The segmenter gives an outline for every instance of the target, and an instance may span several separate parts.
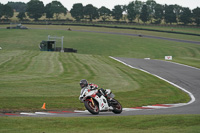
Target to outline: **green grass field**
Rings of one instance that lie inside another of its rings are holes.
[[[79,81],[84,78],[99,85],[99,87],[108,88],[112,90],[123,107],[131,107],[154,104],[174,103],[187,102],[190,100],[189,96],[175,87],[155,77],[137,70],[132,69],[107,57],[110,56],[141,58],[164,59],[164,55],[172,55],[174,61],[200,68],[199,59],[200,61],[200,46],[194,44],[182,43],[152,39],[127,36],[92,33],[77,32],[64,30],[55,30],[61,27],[49,27],[53,30],[41,30],[37,29],[21,30],[14,30],[0,29],[0,47],[3,47],[0,51],[0,111],[32,111],[39,110],[45,101],[47,110],[84,109],[84,105],[79,102],[78,97],[80,93]],[[104,123],[105,121],[109,124],[105,127],[94,125],[94,131],[99,132],[105,130],[109,132],[122,131],[131,132],[161,132],[159,131],[195,132],[199,130],[199,115],[179,116],[172,116],[142,116],[120,117],[105,117],[83,118],[13,118],[1,117],[0,122],[0,132],[15,132],[17,128],[21,132],[87,132],[89,127],[83,128],[86,124],[82,123]],[[64,36],[64,47],[71,47],[77,49],[79,53],[43,52],[39,51],[38,44],[43,40],[47,40],[47,35]],[[78,120],[80,128],[74,128],[77,124]],[[120,32],[131,32],[127,30],[115,31]],[[179,128],[186,125],[185,130]],[[194,120],[194,124],[187,124]],[[180,124],[174,125],[179,120]],[[96,28],[92,30],[104,30]],[[119,131],[120,123],[122,128]],[[38,126],[44,124],[44,127]],[[154,126],[158,123],[158,127]],[[84,29],[84,26],[79,29]]]
[[[6,49],[25,50],[38,50],[38,44],[43,40],[47,40],[48,35],[60,36],[64,36],[64,47],[71,47],[77,49],[79,54],[94,54],[99,55],[128,57],[137,58],[146,58],[159,59],[163,60],[165,55],[172,55],[174,60],[173,61],[189,65],[200,68],[199,61],[200,57],[199,50],[199,45],[184,43],[175,42],[159,40],[155,39],[134,37],[130,36],[114,35],[103,34],[93,33],[79,32],[75,32],[55,30],[23,30],[15,32],[17,30],[11,30],[1,29],[1,37],[0,35],[1,43],[1,47]],[[143,31],[143,34],[159,36],[172,38],[189,40],[200,41],[200,38],[196,36],[191,36],[172,34],[151,32]],[[80,27],[71,27],[69,28],[83,30],[107,31],[114,32],[127,33],[131,33],[135,34],[136,31],[130,30],[119,30],[104,28]],[[35,28],[33,27],[56,29],[64,29],[68,30],[69,26],[28,26],[26,27]],[[12,37],[12,40],[7,41]],[[20,42],[22,45],[17,44]]]

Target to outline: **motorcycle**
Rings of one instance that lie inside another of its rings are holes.
[[[92,90],[86,89],[82,91],[79,98],[84,104],[85,108],[92,114],[96,115],[100,113],[98,112],[102,112],[111,111],[116,114],[120,114],[122,111],[122,107],[120,103],[115,99],[114,100],[115,95],[112,93],[110,89],[106,89],[104,94],[101,90],[94,89],[96,90]]]

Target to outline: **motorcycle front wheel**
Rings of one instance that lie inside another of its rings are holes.
[[[94,100],[94,103],[91,102],[93,101],[87,100],[85,101],[84,102],[85,108],[92,114],[96,115],[99,114],[99,108],[96,102]],[[94,105],[93,106],[93,104],[94,104]]]
[[[115,99],[114,98],[111,100],[111,104],[113,108],[112,112],[116,114],[120,114],[122,111],[122,107],[120,103]]]

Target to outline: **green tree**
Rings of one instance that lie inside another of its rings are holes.
[[[25,17],[26,19],[26,15],[25,12],[21,12],[17,15],[17,19],[18,18],[22,21]]]
[[[174,6],[174,11],[176,15],[176,20],[178,24],[180,18],[181,12],[183,7],[180,6],[176,4],[172,6]]]
[[[62,2],[56,1],[52,1],[51,4],[51,9],[52,13],[56,14],[56,19],[58,19],[59,15],[63,13],[65,16],[67,13],[67,8],[64,7],[61,3]]]
[[[141,11],[143,6],[143,2],[142,2],[138,0],[136,0],[135,3],[135,7],[136,17],[138,21],[138,23],[139,23]]]
[[[140,19],[145,23],[149,20],[149,14],[148,10],[147,5],[143,5],[142,10],[140,15]]]
[[[176,13],[174,11],[174,6],[172,5],[167,6],[169,5],[165,5],[164,11],[165,10],[164,18],[166,23],[170,23],[171,24],[175,22],[177,22],[176,17]]]
[[[109,9],[104,6],[102,6],[102,7],[98,9],[99,15],[100,16],[101,16],[103,21],[104,21],[108,18],[110,17],[111,13],[110,9]]]
[[[195,23],[198,25],[200,25],[200,8],[198,7],[192,10],[193,14],[193,18]]]
[[[163,5],[157,4],[156,3],[155,9],[155,13],[153,17],[155,19],[155,23],[158,24],[160,24],[163,18],[164,13],[164,9]]]
[[[134,2],[132,2],[128,4],[127,9],[127,17],[130,22],[132,22],[136,17],[135,5]]]
[[[48,3],[45,7],[46,19],[47,17],[50,21],[51,18],[53,18],[54,12],[53,14],[52,7],[52,3]]]
[[[151,24],[152,22],[153,17],[155,14],[155,10],[156,2],[153,0],[147,0],[147,2],[146,3],[149,14],[149,19],[151,20]]]
[[[75,3],[70,11],[72,17],[76,19],[76,21],[79,21],[84,18],[84,16],[83,12],[84,8],[82,4],[83,3],[77,3],[76,5]]]
[[[89,4],[85,6],[83,12],[85,16],[89,16],[88,17],[91,22],[94,18],[95,19],[99,18],[98,9],[91,4]]]
[[[11,8],[16,10],[16,12],[25,12],[27,7],[27,5],[25,3],[21,2],[8,2],[7,5],[9,5]]]
[[[11,7],[6,4],[6,5],[3,6],[3,14],[6,19],[13,17],[14,13],[13,9]]]
[[[32,17],[35,21],[38,20],[41,16],[42,18],[42,14],[43,15],[45,10],[43,2],[38,0],[32,0],[28,2],[27,5],[27,14],[31,19]]]
[[[4,5],[0,3],[0,20],[3,15],[3,9]]]
[[[123,9],[122,6],[118,5],[114,6],[114,9],[112,9],[112,15],[114,18],[115,19],[118,21],[122,18]]]
[[[183,7],[182,12],[180,16],[180,22],[182,22],[186,25],[189,23],[191,23],[191,19],[192,15],[191,10],[188,8],[184,8]]]

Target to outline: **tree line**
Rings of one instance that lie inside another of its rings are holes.
[[[14,13],[13,9],[20,14],[16,16],[21,20],[25,19],[27,16],[32,19],[36,21],[44,15],[45,15],[47,19],[51,20],[55,15],[57,20],[59,19],[59,15],[63,13],[65,15],[70,12],[72,17],[77,21],[86,20],[92,21],[98,19],[102,19],[102,21],[110,21],[111,17],[117,21],[124,20],[130,22],[139,22],[140,20],[144,23],[149,22],[156,24],[160,24],[163,20],[166,23],[178,23],[180,22],[186,25],[191,23],[195,23],[196,25],[200,25],[200,8],[198,7],[192,10],[186,7],[183,7],[179,5],[162,5],[153,0],[148,0],[144,2],[137,0],[131,2],[127,5],[117,5],[111,10],[104,6],[99,9],[91,4],[84,6],[80,3],[74,4],[70,11],[69,11],[63,6],[61,2],[57,1],[53,1],[49,3],[45,6],[43,2],[39,0],[31,0],[27,3],[19,2],[9,2],[4,5],[0,3],[0,19],[3,17],[7,19],[12,18]]]

